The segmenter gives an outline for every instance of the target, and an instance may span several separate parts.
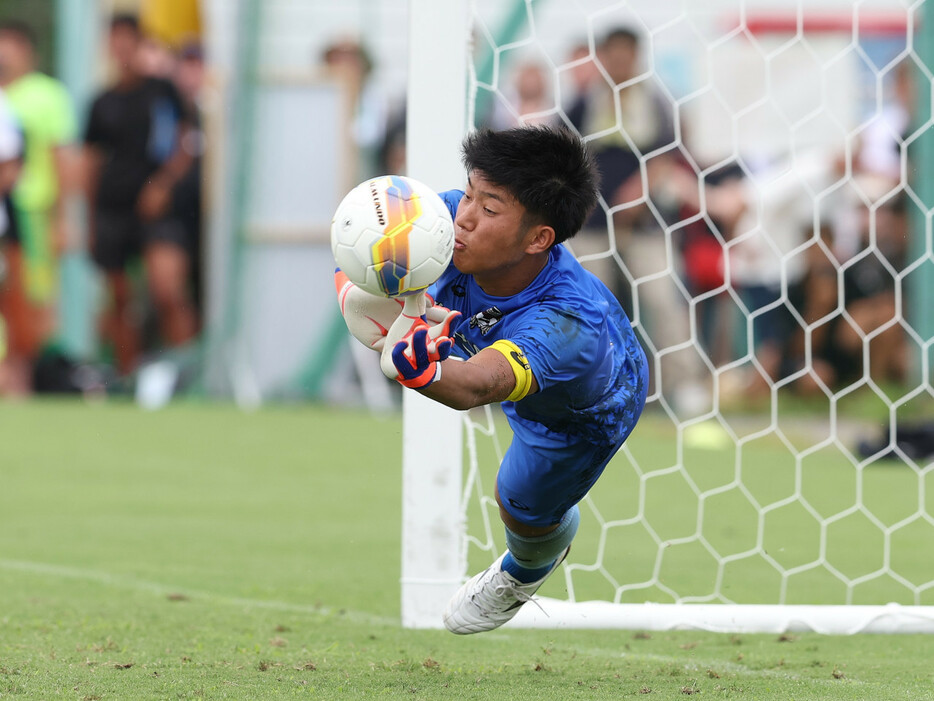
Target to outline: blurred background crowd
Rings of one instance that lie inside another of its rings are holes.
[[[148,31],[135,11],[116,12],[109,17],[105,34],[107,77],[87,104],[79,105],[66,87],[44,67],[42,50],[52,40],[36,28],[36,13],[23,12],[22,3],[7,3],[0,24],[0,69],[4,212],[1,241],[0,318],[3,339],[0,366],[0,395],[120,389],[120,382],[137,370],[142,353],[162,347],[180,347],[193,342],[199,334],[202,158],[205,143],[198,107],[205,71],[195,6],[189,3],[190,19],[182,21],[179,34],[159,34],[157,14],[150,13]],[[61,343],[62,261],[76,255],[92,264],[102,292],[95,322],[95,356],[77,357]]]
[[[839,389],[855,382],[906,383],[925,331],[906,322],[912,293],[908,274],[924,268],[923,228],[927,209],[911,185],[916,169],[915,137],[931,117],[930,108],[919,112],[919,83],[929,75],[904,34],[867,68],[872,77],[870,109],[852,125],[837,126],[840,139],[817,139],[783,152],[708,149],[710,129],[665,82],[644,23],[607,22],[589,35],[566,36],[559,61],[530,50],[496,54],[492,77],[477,69],[474,126],[500,129],[522,124],[550,124],[578,130],[588,140],[601,171],[602,205],[570,246],[623,301],[653,356],[656,391],[686,416],[711,410],[715,391],[721,400],[769,392],[778,382],[804,394]],[[0,3],[0,184],[5,196],[0,243],[1,396],[20,396],[39,391],[130,390],[148,361],[168,349],[197,348],[205,333],[208,257],[220,255],[204,235],[213,215],[206,161],[219,141],[210,126],[211,54],[204,46],[198,2],[126,2],[105,17],[106,77],[85,100],[77,100],[57,78],[43,54],[53,37],[15,2]],[[405,85],[384,78],[365,39],[350,27],[327,36],[305,57],[316,81],[340,85],[351,159],[333,179],[337,193],[373,174],[405,172]],[[93,306],[94,342],[78,353],[62,343],[62,260],[77,255],[87,261],[98,284]],[[330,335],[335,328],[319,321],[309,327],[306,340]],[[320,375],[335,364],[318,359],[304,378]],[[312,111],[304,117],[310,134],[326,116]],[[741,116],[751,109],[726,105]]]

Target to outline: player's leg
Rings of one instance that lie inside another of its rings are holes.
[[[0,381],[0,393],[17,395],[26,394],[32,391],[34,365],[43,348],[54,336],[56,325],[56,272],[55,259],[51,247],[47,212],[24,210],[10,206],[8,212],[16,231],[16,240],[3,245],[6,276],[0,296],[8,334],[8,353],[3,365]]]
[[[133,316],[133,303],[132,283],[126,270],[108,270],[105,276],[110,302],[104,313],[102,320],[102,335],[110,342],[118,372],[122,375],[127,375],[135,369],[139,353],[139,341],[137,325]]]
[[[97,211],[95,219],[91,250],[93,260],[104,275],[109,300],[102,313],[100,320],[100,331],[102,338],[110,344],[118,372],[123,376],[132,372],[135,368],[139,353],[139,338],[138,325],[134,317],[132,281],[127,271],[127,266],[132,256],[138,253],[139,243],[138,221],[132,213]]]
[[[184,228],[181,223],[166,220],[148,226],[143,252],[148,289],[158,317],[160,332],[164,341],[170,346],[179,346],[192,340],[197,335],[198,325],[196,312],[189,290],[191,258],[184,241]]]
[[[30,313],[35,345],[30,359],[34,363],[41,351],[54,338],[57,328],[58,262],[53,240],[50,210],[18,210],[18,222],[23,250],[25,283],[30,307]]]
[[[464,634],[491,630],[509,621],[558,567],[569,550],[579,524],[578,503],[587,493],[619,446],[615,445],[596,445],[583,441],[549,440],[543,437],[532,447],[516,437],[508,450],[497,477],[497,496],[506,530],[507,551],[488,568],[468,581],[453,597],[444,614],[445,626],[454,633]]]
[[[0,364],[0,395],[8,395],[19,396],[28,394],[31,389],[31,361],[38,344],[36,337],[24,279],[22,253],[19,243],[5,243],[0,251],[4,258],[5,275],[0,283],[0,314],[5,319],[6,339],[6,353]]]
[[[496,500],[500,507],[500,517],[505,527],[507,551],[503,561],[503,569],[520,582],[529,583],[542,579],[554,569],[556,561],[566,553],[577,531],[579,524],[579,510],[575,504],[566,511],[558,523],[545,527],[529,526],[514,518],[502,504],[497,485],[495,492]]]

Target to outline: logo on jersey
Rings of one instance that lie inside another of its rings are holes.
[[[462,348],[469,357],[472,357],[478,353],[481,349],[475,344],[470,341],[463,333],[458,331],[453,334],[453,335],[458,346]]]
[[[485,335],[501,320],[504,315],[502,311],[494,306],[472,316],[469,320],[469,324],[470,328],[479,328],[481,335]]]

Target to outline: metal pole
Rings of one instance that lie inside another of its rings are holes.
[[[54,72],[66,87],[72,98],[79,130],[83,128],[86,113],[96,88],[95,54],[99,29],[97,5],[93,0],[55,0],[55,40]],[[66,351],[77,358],[87,358],[93,355],[96,344],[94,303],[96,280],[94,268],[86,252],[85,211],[81,199],[74,198],[67,203],[70,223],[81,236],[76,246],[62,255],[59,265],[60,283],[59,301],[60,317],[60,339]],[[75,137],[80,141],[80,134]]]
[[[922,203],[922,208],[913,208],[913,218],[910,241],[910,261],[923,260],[923,264],[908,277],[907,302],[908,321],[922,340],[922,346],[916,356],[916,377],[930,389],[932,384],[931,369],[934,358],[934,312],[931,307],[934,300],[934,256],[932,252],[932,211],[934,207],[934,110],[932,106],[932,84],[921,71],[917,71],[915,115],[916,123],[922,123],[925,129],[909,152],[909,182]],[[927,76],[934,72],[934,15],[926,5],[915,29],[915,51],[918,58],[927,68]]]

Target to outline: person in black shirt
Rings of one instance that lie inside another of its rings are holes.
[[[192,142],[186,136],[193,127],[193,119],[172,82],[146,75],[138,64],[142,36],[136,17],[118,14],[111,22],[109,45],[118,73],[116,83],[97,97],[92,104],[85,135],[89,211],[92,258],[105,274],[111,300],[101,330],[112,345],[118,370],[124,374],[134,370],[140,350],[140,322],[134,318],[133,288],[128,266],[141,255],[149,297],[157,314],[162,341],[174,347],[192,340],[197,332],[197,317],[188,287],[194,247],[190,230],[172,212],[173,189],[189,172],[193,158],[184,144]]]

